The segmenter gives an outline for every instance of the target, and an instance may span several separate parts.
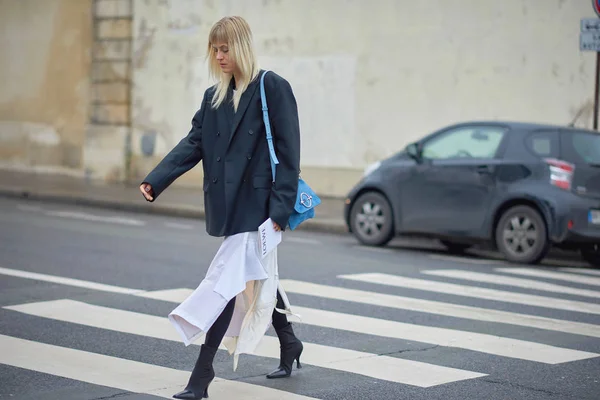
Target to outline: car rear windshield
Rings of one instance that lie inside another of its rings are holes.
[[[567,161],[577,164],[582,164],[582,163],[600,166],[600,134],[598,134],[587,132],[565,132],[562,136],[562,144],[561,148],[562,158]]]

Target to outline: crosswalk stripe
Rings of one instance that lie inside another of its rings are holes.
[[[600,314],[600,304],[593,304],[584,302],[560,299],[549,297],[517,293],[513,292],[449,283],[418,279],[380,273],[363,273],[361,274],[340,275],[339,278],[363,282],[434,292],[476,298],[548,308],[595,314]]]
[[[600,270],[596,269],[584,268],[560,268],[557,270],[574,273],[578,273],[590,275],[600,276]]]
[[[284,239],[284,243],[286,242],[302,244],[317,245],[319,245],[323,243],[317,240],[302,237],[290,236],[289,236]]]
[[[102,222],[119,224],[135,226],[142,226],[146,225],[146,221],[137,220],[129,218],[125,218],[116,216],[100,216],[82,212],[72,211],[48,211],[44,213],[49,216],[53,216],[57,217],[66,218],[76,219],[88,221]]]
[[[432,344],[442,346],[459,348],[506,357],[550,364],[555,364],[597,357],[599,354],[561,348],[538,343],[472,332],[418,325],[341,313],[295,306],[294,311],[302,315],[302,321],[306,324],[360,333]]]
[[[7,336],[0,334],[0,363],[7,365],[103,386],[116,388],[130,392],[148,394],[164,398],[170,398],[184,387],[189,377],[190,372],[94,353]],[[246,383],[215,378],[209,389],[209,396],[217,398],[231,398],[234,392],[236,398],[270,400],[299,400],[312,398],[276,389]]]
[[[600,291],[582,289],[554,284],[530,279],[518,278],[478,272],[462,270],[443,269],[439,270],[427,270],[421,271],[423,274],[473,281],[498,285],[511,286],[525,288],[531,290],[535,290],[574,295],[583,297],[600,298]]]
[[[368,376],[372,378],[422,387],[429,387],[452,382],[486,376],[484,374],[414,361],[351,350],[303,342],[304,348],[302,359],[307,364]],[[128,311],[109,308],[66,299],[4,307],[7,309],[41,317],[105,329],[174,341],[181,341],[166,318]],[[279,359],[279,341],[276,337],[265,336],[254,354],[258,356]]]
[[[305,324],[392,338],[410,340],[443,346],[461,348],[485,353],[514,358],[551,364],[555,364],[589,358],[597,357],[598,354],[560,348],[537,343],[471,332],[442,328],[431,327],[341,313],[303,307],[293,306],[294,312],[300,315]],[[181,303],[192,293],[190,289],[173,289],[146,293],[141,296],[177,303]]]
[[[180,303],[184,301],[188,296],[192,294],[193,290],[188,288],[179,288],[175,289],[168,289],[152,291],[141,293],[136,294],[136,296],[158,300],[176,303]]]
[[[292,280],[281,280],[281,283],[287,292],[332,299],[414,311],[482,321],[508,324],[596,337],[600,337],[600,325],[596,325],[564,320],[554,319],[524,314],[440,302],[385,294],[318,284]]]
[[[135,294],[144,292],[144,290],[133,289],[87,281],[45,274],[31,272],[20,270],[4,268],[0,267],[0,274],[22,278],[42,281],[56,283],[70,286],[79,287],[95,290],[102,291],[125,294]]]
[[[600,278],[588,276],[581,276],[560,272],[556,272],[542,269],[520,268],[496,268],[495,271],[511,274],[515,274],[525,276],[552,279],[595,286],[600,286]]]

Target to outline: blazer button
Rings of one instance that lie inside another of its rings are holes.
[[[217,157],[216,161],[219,162],[221,161],[221,157]]]
[[[220,136],[220,132],[217,132],[217,136]]]
[[[212,181],[214,183],[218,182],[217,181],[217,178],[213,178]]]
[[[248,161],[249,159],[250,161],[252,157],[249,153],[247,156]]]
[[[249,132],[249,135],[253,135],[254,131],[253,133],[253,130],[249,130],[248,134]]]

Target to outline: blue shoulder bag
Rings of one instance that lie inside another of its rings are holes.
[[[298,188],[296,200],[294,207],[294,211],[290,217],[288,224],[291,230],[296,229],[300,224],[306,220],[314,217],[315,213],[314,208],[322,202],[317,195],[301,177],[299,177]],[[266,136],[269,148],[273,183],[275,182],[276,172],[276,165],[279,164],[274,148],[269,119],[268,109],[266,99],[266,95],[264,87],[264,78],[268,70],[261,75],[260,86],[260,91],[263,114],[263,118],[266,130]]]

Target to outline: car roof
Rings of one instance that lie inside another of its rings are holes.
[[[467,121],[453,125],[455,126],[482,125],[502,125],[517,131],[528,131],[542,129],[562,130],[568,132],[585,132],[599,134],[600,132],[595,131],[590,129],[566,126],[564,125],[528,122],[522,122],[503,120],[474,120],[472,121]]]

